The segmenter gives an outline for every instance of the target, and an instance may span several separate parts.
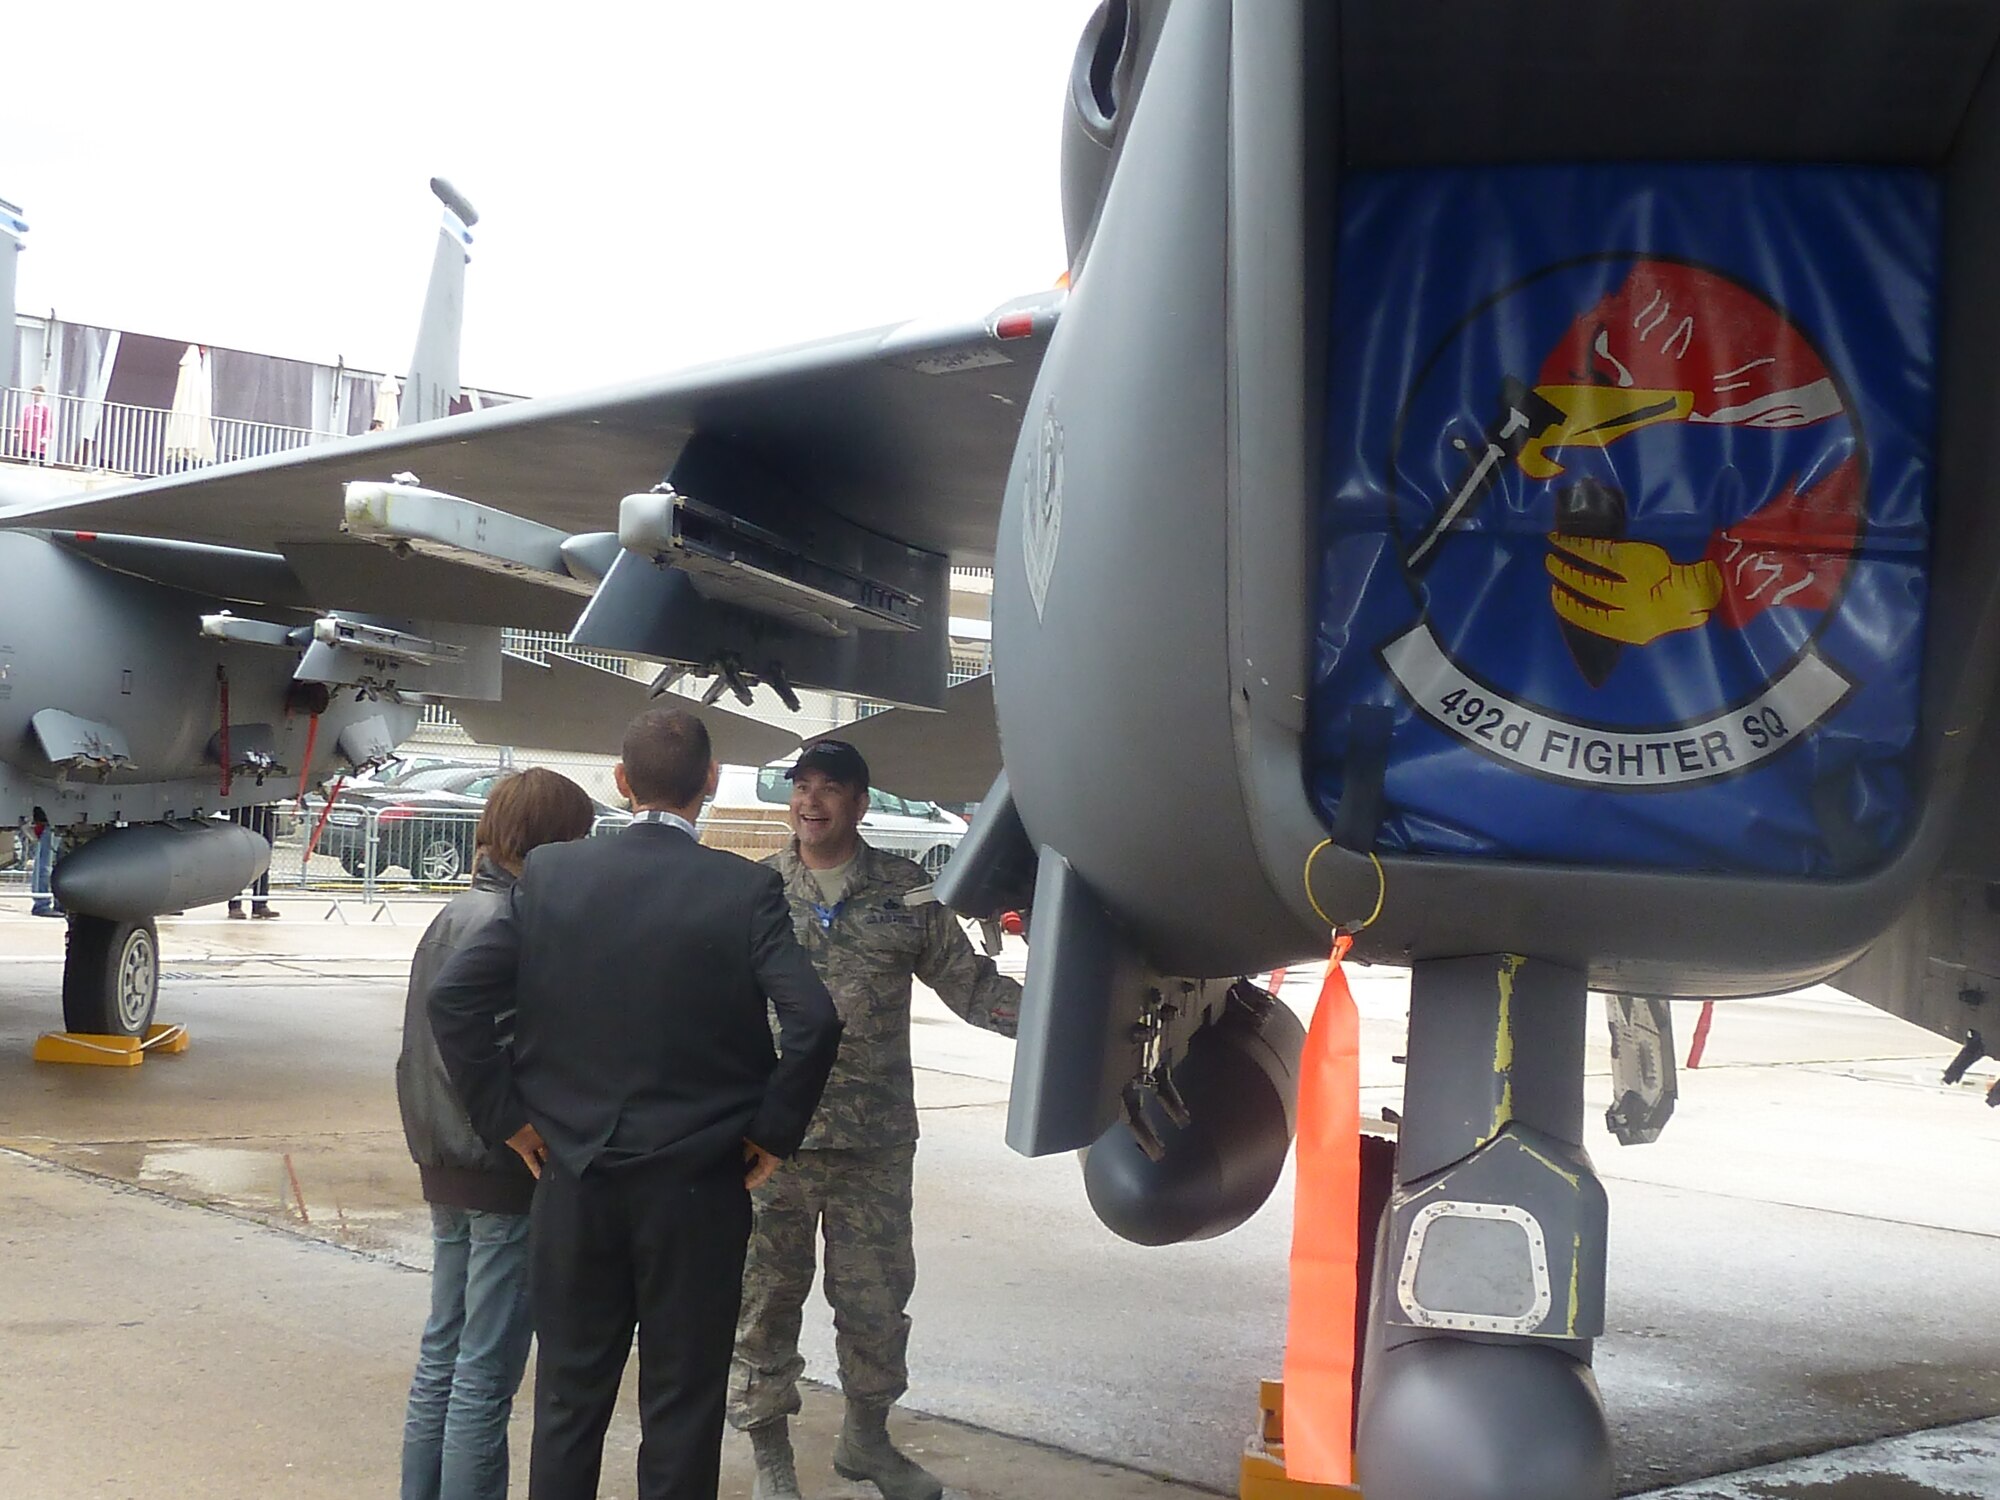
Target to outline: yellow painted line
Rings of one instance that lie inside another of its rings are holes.
[[[1580,1294],[1580,1273],[1581,1239],[1580,1230],[1574,1233],[1573,1242],[1567,1325],[1567,1332],[1570,1337],[1576,1337]]]
[[[1575,1189],[1580,1187],[1580,1173],[1569,1170],[1558,1161],[1537,1150],[1524,1139],[1516,1138],[1516,1143],[1523,1152],[1549,1169]]]
[[[1514,1040],[1512,1032],[1512,1014],[1514,979],[1527,960],[1523,955],[1502,955],[1496,975],[1499,996],[1493,1069],[1500,1084],[1500,1094],[1489,1131],[1479,1144],[1483,1145],[1495,1138],[1513,1118],[1512,1068],[1514,1061]]]

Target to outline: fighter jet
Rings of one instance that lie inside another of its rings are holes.
[[[1081,39],[1063,103],[1069,286],[950,324],[905,325],[65,504],[16,507],[0,521],[269,548],[320,595],[388,611],[422,596],[477,624],[571,622],[576,642],[714,673],[723,685],[830,688],[915,710],[875,729],[923,776],[926,748],[963,761],[979,747],[919,719],[945,706],[944,576],[952,563],[994,567],[994,679],[965,697],[996,726],[1000,772],[938,890],[968,916],[1027,910],[1032,944],[1008,1136],[1025,1153],[1089,1149],[1099,1212],[1137,1239],[1195,1238],[1240,1223],[1275,1182],[1294,1118],[1299,1027],[1242,979],[1350,936],[1357,959],[1413,968],[1408,1081],[1393,1179],[1379,1227],[1360,1395],[1358,1465],[1371,1500],[1606,1500],[1612,1465],[1589,1360],[1604,1313],[1605,1199],[1581,1141],[1585,995],[1727,998],[1837,981],[1982,1052],[1981,1009],[1996,992],[1990,821],[1972,788],[1999,765],[2000,507],[1988,497],[2000,231],[1998,0],[1649,5],[1559,0],[1431,7],[1372,0],[1106,0]]]
[[[406,599],[384,615],[357,612],[337,588],[313,590],[280,550],[246,547],[232,534],[207,544],[46,523],[0,530],[0,571],[10,582],[0,597],[0,825],[21,829],[45,817],[68,849],[56,867],[54,892],[69,916],[63,996],[65,1023],[74,1032],[144,1035],[153,1016],[159,973],[156,916],[236,894],[269,862],[265,838],[216,815],[297,795],[308,782],[379,763],[414,729],[425,696],[498,696],[500,630],[424,622]],[[402,413],[411,423],[436,415],[458,390],[457,349],[473,210],[446,182],[432,180],[444,214]],[[65,507],[59,486],[32,469],[0,473],[0,495],[17,504]],[[0,210],[0,299],[11,327],[15,257],[27,229],[18,211]],[[123,491],[145,498],[172,484],[150,480]]]
[[[236,894],[263,867],[265,841],[215,815],[296,795],[303,787],[380,761],[413,730],[423,701],[449,698],[486,737],[549,744],[549,720],[563,718],[562,743],[610,745],[645,686],[565,661],[542,667],[501,652],[502,627],[567,631],[585,604],[625,650],[713,674],[715,695],[765,682],[796,704],[792,684],[833,687],[893,703],[942,705],[948,667],[946,553],[978,530],[955,518],[892,541],[866,527],[864,506],[796,528],[772,475],[788,466],[776,432],[740,433],[727,413],[732,384],[749,408],[797,418],[787,437],[827,481],[870,487],[876,451],[898,450],[899,492],[922,486],[950,503],[1002,468],[1054,307],[1045,298],[963,327],[908,326],[738,365],[728,380],[674,380],[600,398],[522,403],[477,414],[475,443],[427,435],[464,430],[461,419],[437,420],[457,390],[457,349],[472,208],[437,182],[446,210],[398,426],[358,439],[76,495],[0,473],[0,568],[16,584],[0,595],[0,826],[26,827],[39,811],[65,836],[53,888],[71,921],[64,1018],[72,1031],[137,1035],[148,1029],[158,988],[156,916]],[[797,743],[797,736],[692,700],[725,756],[759,763]],[[0,258],[9,279],[26,224],[10,208]],[[618,496],[630,489],[644,524],[620,546]],[[580,459],[569,504],[549,505],[553,473]],[[926,433],[939,383],[953,387],[949,422]],[[463,496],[514,504],[522,481],[534,492],[515,514]],[[671,467],[688,495],[661,483]]]

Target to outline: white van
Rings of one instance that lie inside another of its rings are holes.
[[[760,858],[785,846],[791,836],[787,819],[792,784],[785,777],[789,764],[781,762],[762,767],[722,766],[717,794],[699,820],[704,843]],[[938,874],[968,829],[965,820],[931,802],[904,799],[876,788],[870,790],[870,807],[861,824],[861,835],[874,847],[914,859],[933,875]]]

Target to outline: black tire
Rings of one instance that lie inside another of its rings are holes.
[[[152,1021],[158,997],[159,971],[157,930],[153,921],[125,922],[73,914],[69,920],[63,990],[65,1026],[70,1032],[144,1037]]]

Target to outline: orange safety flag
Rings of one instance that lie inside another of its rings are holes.
[[[1341,964],[1352,938],[1338,934],[1304,1048],[1299,1085],[1294,1227],[1282,1418],[1285,1471],[1289,1480],[1331,1485],[1352,1485],[1360,1195],[1359,1016]]]

